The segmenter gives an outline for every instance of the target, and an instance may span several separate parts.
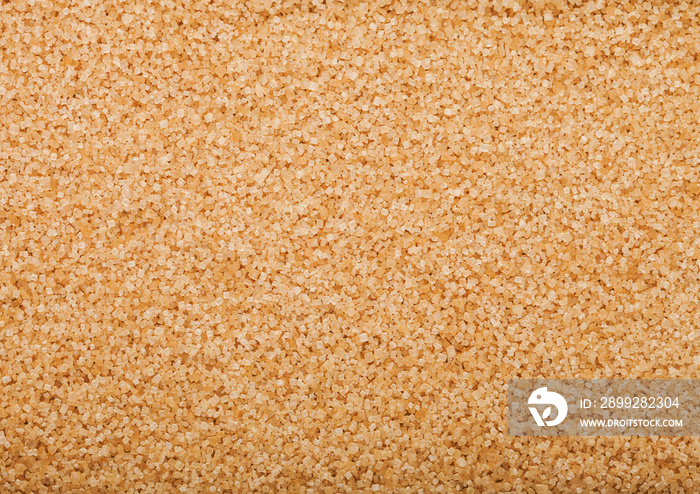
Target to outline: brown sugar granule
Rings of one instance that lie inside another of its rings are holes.
[[[0,492],[281,493],[550,493],[687,493],[700,491],[699,439],[691,437],[524,438],[507,436],[506,381],[514,377],[689,378],[698,376],[700,257],[700,3],[692,1],[265,1],[83,1],[11,0],[0,8]]]

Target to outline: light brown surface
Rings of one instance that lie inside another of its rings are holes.
[[[505,383],[512,377],[697,377],[699,223],[699,4],[695,2],[436,2],[69,2],[11,0],[0,11],[0,492],[698,492],[698,438],[508,438]]]

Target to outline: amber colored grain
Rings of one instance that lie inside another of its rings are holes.
[[[505,383],[512,377],[697,377],[700,273],[700,111],[700,6],[697,2],[471,1],[85,1],[11,0],[0,8],[0,492],[278,493],[699,492],[698,438],[508,438]]]

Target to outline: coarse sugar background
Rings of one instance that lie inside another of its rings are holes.
[[[700,439],[693,437],[508,437],[507,382],[517,378],[698,378],[700,219],[700,1],[684,1],[284,1],[6,0],[0,3],[0,492],[7,493],[498,493],[700,493]]]

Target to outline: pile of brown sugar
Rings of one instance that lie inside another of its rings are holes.
[[[0,493],[58,493],[453,493],[687,493],[700,491],[700,441],[695,437],[529,438],[507,436],[506,381],[516,377],[697,378],[700,328],[700,3],[693,1],[352,1],[10,0],[0,4]]]

